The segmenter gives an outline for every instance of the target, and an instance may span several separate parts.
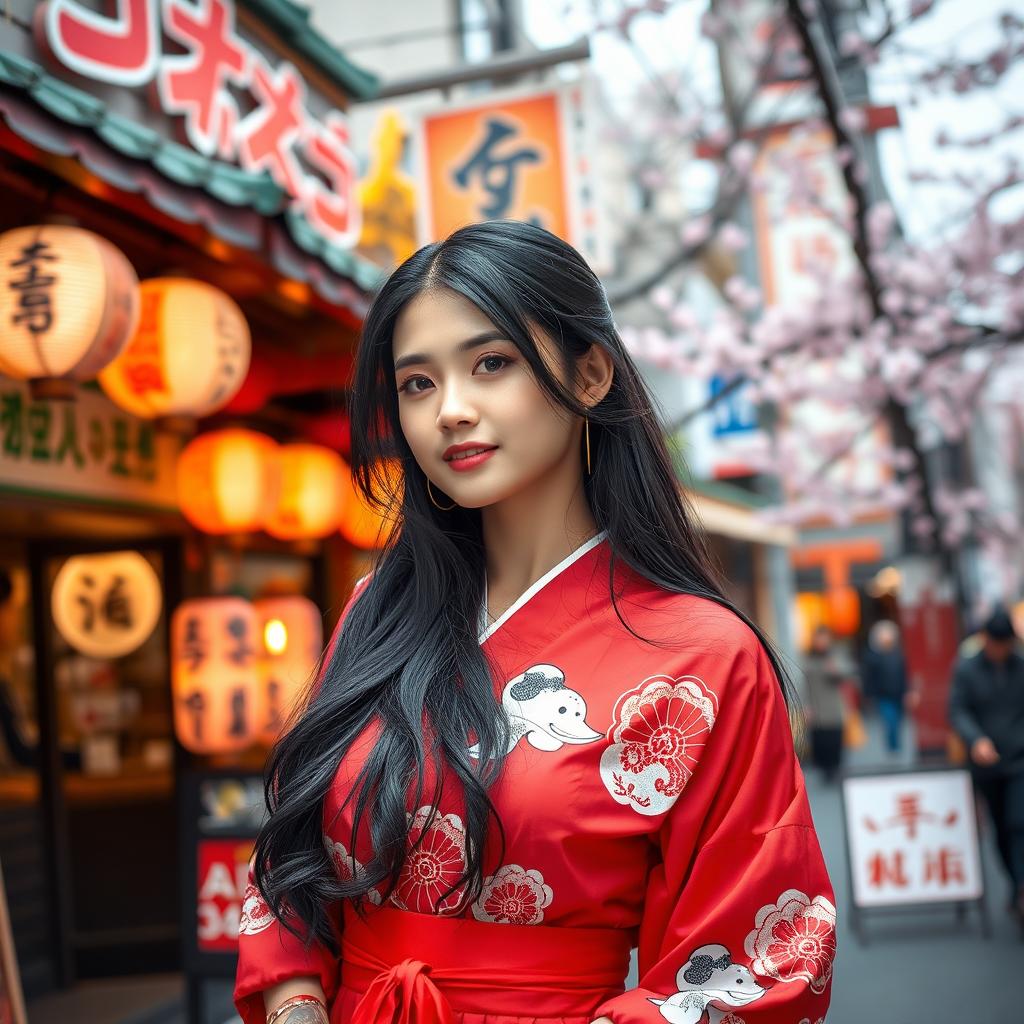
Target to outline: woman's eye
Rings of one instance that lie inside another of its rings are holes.
[[[496,355],[488,355],[483,358],[478,365],[482,366],[496,360],[500,365],[497,369],[499,369],[506,364],[510,363],[512,361],[504,356]]]
[[[415,387],[410,387],[410,385],[417,381],[428,379],[420,376],[412,376],[414,377],[407,378],[405,382],[398,388],[399,392],[406,391],[413,394],[419,393],[419,389]]]

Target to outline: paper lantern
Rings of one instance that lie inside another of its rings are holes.
[[[182,602],[172,617],[172,684],[175,732],[181,744],[194,753],[208,755],[243,750],[258,738],[264,712],[259,674],[262,646],[258,616],[252,604],[237,597],[210,597]]]
[[[860,599],[857,589],[851,586],[841,586],[829,589],[825,596],[826,612],[826,623],[837,636],[850,636],[857,632],[860,624]]]
[[[201,435],[190,442],[178,456],[177,479],[179,502],[183,515],[198,529],[211,534],[241,533],[261,529],[269,513],[274,497],[274,478],[271,467],[277,445],[271,438],[257,432],[241,429],[227,429]]]
[[[811,592],[803,592],[796,595],[795,604],[795,617],[797,636],[797,649],[805,652],[810,650],[813,635],[818,626],[826,622],[826,607],[824,595]]]
[[[13,229],[0,237],[0,373],[30,382],[36,398],[71,398],[74,393],[74,382],[91,379],[120,354],[135,330],[139,315],[139,284],[133,268],[124,255],[108,241],[90,231],[64,225],[43,225]]]
[[[340,456],[330,449],[320,445],[297,443],[279,446],[273,460],[276,496],[264,526],[266,532],[280,539],[289,540],[324,537],[336,530],[344,499],[343,478],[346,467]]]
[[[222,291],[202,281],[182,278],[160,278],[143,281],[140,286],[140,314],[138,327],[120,356],[99,375],[100,385],[117,405],[140,418],[199,417],[211,414],[226,404],[241,387],[249,366],[252,345],[248,324],[236,303]]]
[[[366,549],[382,546],[390,530],[394,528],[396,522],[389,522],[367,503],[353,482],[350,470],[346,467],[343,477],[344,494],[340,524],[340,532],[353,545]],[[386,460],[378,468],[384,489],[394,495],[393,509],[396,518],[401,505],[404,474],[400,460]]]
[[[73,648],[88,656],[96,658],[117,658],[128,654],[140,647],[151,635],[159,620],[162,608],[162,590],[159,578],[148,560],[137,551],[114,552],[73,556],[62,565],[55,578],[51,596],[51,610],[56,630]]]
[[[260,599],[255,602],[263,643],[263,656],[261,662],[261,685],[263,689],[263,704],[266,714],[262,723],[261,738],[268,743],[275,741],[315,669],[323,647],[322,618],[319,610],[313,602],[302,596],[283,596]]]

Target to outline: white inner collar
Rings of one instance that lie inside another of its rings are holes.
[[[481,645],[502,625],[548,583],[603,540],[607,535],[607,531],[603,530],[583,543],[531,585],[492,623],[488,624],[487,608],[488,610],[486,573],[484,579],[484,596],[478,620],[478,641]]]

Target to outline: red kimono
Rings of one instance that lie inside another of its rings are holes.
[[[462,872],[465,831],[457,803],[441,807],[388,903],[371,910],[365,923],[348,908],[335,908],[342,948],[339,958],[316,945],[308,952],[274,919],[253,886],[243,909],[235,1000],[245,1024],[263,1024],[262,990],[287,978],[315,974],[329,997],[332,1024],[390,1021],[504,1024],[539,1020],[585,1024],[604,1015],[619,1024],[820,1024],[828,1008],[836,926],[834,897],[810,813],[784,702],[772,666],[752,631],[733,614],[710,601],[666,592],[619,564],[616,575],[621,613],[637,634],[662,642],[656,647],[632,636],[617,618],[608,590],[609,544],[600,532],[530,587],[499,619],[481,632],[480,641],[502,671],[494,684],[512,724],[510,757],[491,795],[505,829],[505,856],[469,910],[457,915],[439,898]],[[338,812],[358,765],[342,763],[325,809],[325,842],[340,873],[358,872],[369,851],[351,850],[351,808]],[[639,986],[623,992],[630,949],[638,946]],[[428,808],[409,808],[414,839],[424,831]],[[367,584],[364,577],[354,589],[348,610]]]

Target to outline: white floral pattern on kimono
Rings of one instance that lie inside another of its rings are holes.
[[[676,678],[652,676],[620,696],[616,704],[610,738],[613,742],[603,753],[600,764],[601,779],[614,799],[643,815],[657,815],[669,810],[687,783],[714,724],[718,706],[717,697],[700,679],[690,676]]]
[[[257,935],[272,925],[275,919],[273,914],[254,882],[250,881],[244,892],[239,922],[239,935]]]
[[[404,864],[398,883],[389,900],[400,909],[429,914],[446,914],[456,912],[464,892],[464,883],[445,898],[445,893],[455,885],[466,871],[465,850],[465,826],[457,814],[435,815],[429,826],[430,806],[423,806],[411,818],[409,834],[410,851]]]
[[[357,860],[351,856],[343,843],[334,841],[325,833],[323,837],[326,850],[339,879],[346,882],[356,880],[364,871],[364,866]],[[365,896],[371,904],[379,905],[382,901],[380,893],[375,889],[371,888]]]
[[[811,899],[801,891],[791,889],[782,893],[775,904],[763,906],[756,914],[755,927],[746,938],[745,951],[751,959],[754,971],[763,976],[789,982],[801,980],[807,982],[814,993],[823,993],[830,979],[836,950],[836,907],[821,894]]]
[[[486,879],[481,894],[472,906],[473,915],[479,920],[495,923],[530,925],[542,923],[544,917],[544,909],[551,904],[553,897],[552,889],[544,881],[542,874],[536,870],[527,870],[518,865],[503,865],[495,874]]]

